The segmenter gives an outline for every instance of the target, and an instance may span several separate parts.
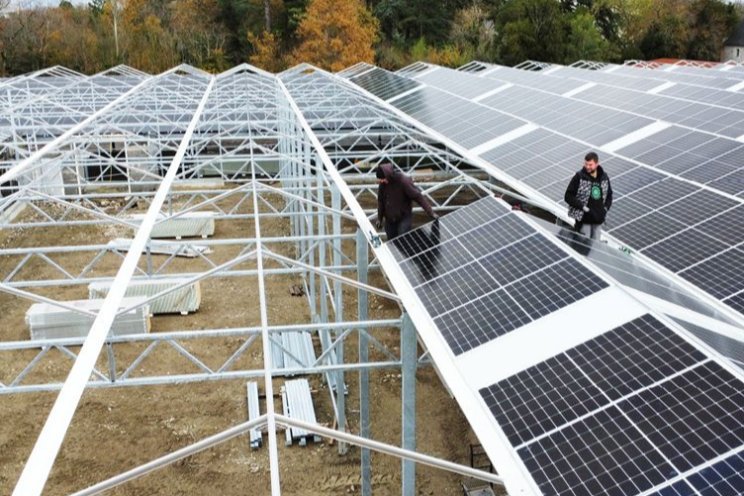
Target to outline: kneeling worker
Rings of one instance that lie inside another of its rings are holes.
[[[388,163],[379,166],[376,170],[376,175],[378,182],[378,210],[377,229],[382,228],[383,220],[388,241],[409,231],[412,226],[412,201],[416,201],[425,211],[429,216],[436,220],[438,216],[422,193],[414,184],[410,177],[395,169],[392,164]]]

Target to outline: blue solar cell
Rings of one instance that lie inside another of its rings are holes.
[[[744,492],[744,451],[739,453],[706,468],[689,477],[688,480],[699,492],[700,496],[741,496]]]

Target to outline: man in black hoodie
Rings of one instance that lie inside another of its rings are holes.
[[[379,184],[378,191],[378,210],[377,227],[380,228],[384,225],[388,241],[410,230],[412,225],[412,201],[416,201],[430,217],[436,220],[438,216],[433,210],[426,198],[414,184],[412,179],[401,172],[396,170],[392,164],[387,163],[379,166],[376,171],[376,175]]]
[[[585,157],[584,167],[576,173],[569,184],[564,197],[565,201],[569,206],[568,215],[575,220],[576,231],[593,239],[599,239],[601,232],[601,227],[612,204],[612,190],[609,178],[599,164],[598,155],[594,152],[590,152]]]

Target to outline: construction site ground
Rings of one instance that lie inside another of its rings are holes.
[[[247,420],[245,379],[142,387],[89,389],[83,395],[49,479],[44,494],[55,495],[69,494]],[[244,435],[112,490],[109,494],[144,495],[218,494],[226,496],[270,493],[268,447],[252,450]],[[352,447],[347,455],[339,456],[336,445],[327,440],[305,446],[285,446],[283,434],[278,434],[282,494],[307,496],[358,493],[360,485],[360,450]],[[477,442],[456,402],[449,396],[431,365],[417,372],[417,451],[459,463],[469,465],[469,444]],[[258,282],[256,277],[214,277],[201,282],[202,302],[198,313],[187,315],[153,316],[151,332],[260,325]],[[0,395],[0,494],[10,494],[57,395],[53,392]],[[94,225],[6,230],[0,233],[0,247],[104,244],[114,237],[132,236],[128,228],[99,223]],[[390,369],[370,372],[371,433],[374,440],[401,445],[401,371]],[[303,283],[299,275],[273,275],[265,278],[269,325],[310,322],[307,298],[290,296],[289,286]],[[30,339],[24,318],[31,301],[0,292],[2,341]],[[374,495],[400,494],[401,460],[381,454],[372,454],[372,486]],[[417,466],[417,492],[426,495],[461,495],[461,476],[435,469]],[[245,341],[240,338],[217,338],[208,341],[181,341],[182,345],[210,367],[222,362]],[[189,370],[186,359],[165,345],[138,365],[138,373],[174,374]],[[73,360],[54,349],[40,366],[23,383],[64,381]],[[326,383],[318,375],[309,376],[318,422],[333,425],[332,405]],[[256,233],[252,219],[217,220],[215,239],[253,238]],[[7,384],[39,350],[0,353],[0,381]],[[346,373],[349,431],[358,434],[358,373]],[[87,299],[86,285],[33,289],[38,294],[62,300]],[[402,312],[395,302],[372,295],[369,306],[370,318],[398,318]],[[255,342],[233,368],[260,369],[263,363],[260,339]],[[291,234],[287,218],[262,219],[261,236],[282,236]],[[60,278],[59,272],[37,259],[26,268],[28,279]],[[80,270],[91,258],[92,254],[69,253],[54,259],[65,268]],[[117,348],[117,369],[123,370],[145,345],[133,344]],[[344,287],[344,318],[352,320],[357,312],[357,289]],[[372,330],[374,336],[397,353],[400,338],[397,329]],[[104,258],[94,275],[114,276],[122,258],[112,253]],[[207,271],[207,265],[194,259],[178,259],[170,270]],[[240,246],[215,247],[213,261],[226,261],[239,254]],[[358,359],[356,334],[346,341],[345,360],[353,363]],[[296,256],[293,244],[267,244],[268,248],[290,257]],[[387,284],[378,270],[370,274],[370,284],[385,288]],[[274,380],[274,406],[281,413],[279,387],[284,379]],[[0,260],[0,269],[5,275],[17,259]],[[354,255],[354,241],[344,241],[344,252]],[[343,232],[354,233],[357,225],[345,220]],[[38,215],[26,209],[18,220],[29,220]],[[237,268],[255,268],[255,260],[249,260]],[[240,213],[251,212],[251,202],[246,202]],[[373,348],[369,355],[374,359],[384,356]],[[106,358],[103,352],[98,364],[105,370]],[[277,262],[267,261],[265,267],[277,267]],[[238,199],[225,199],[225,208]],[[321,349],[316,337],[316,353]]]

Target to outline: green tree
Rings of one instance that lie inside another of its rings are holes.
[[[644,59],[650,60],[660,58],[685,58],[687,51],[689,33],[687,24],[682,16],[685,13],[673,12],[666,12],[657,20],[653,22],[640,42],[639,47]]]
[[[413,41],[425,36],[430,42],[437,44],[445,42],[451,29],[452,20],[457,10],[471,4],[473,1],[453,0],[441,0],[437,1],[425,0],[381,0],[374,6],[374,11],[380,22],[382,32],[389,39],[400,35],[405,41]]]
[[[610,43],[604,38],[597,25],[595,17],[585,8],[580,8],[571,15],[569,22],[569,33],[566,46],[565,62],[569,64],[578,60],[606,60],[612,57]]]
[[[530,59],[551,62],[562,62],[564,58],[567,28],[567,19],[558,2],[554,0],[513,0],[505,5],[499,14],[499,30],[502,34],[498,48],[499,58],[504,63],[512,65]]]
[[[734,5],[717,0],[695,0],[690,6],[693,22],[691,27],[687,53],[687,58],[701,60],[718,60],[721,55],[726,37],[738,24],[739,18]]]

